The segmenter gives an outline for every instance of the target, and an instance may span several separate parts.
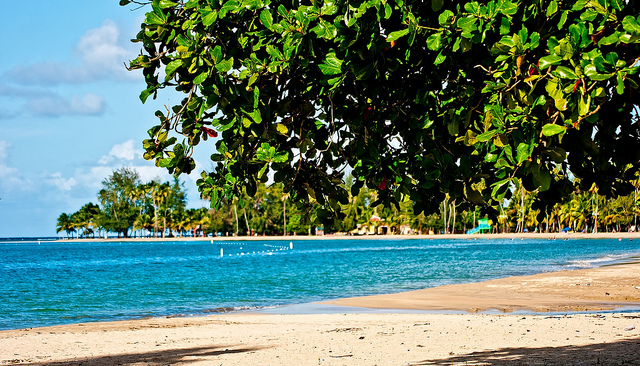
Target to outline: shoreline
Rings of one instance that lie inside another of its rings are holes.
[[[454,240],[521,239],[554,240],[577,239],[640,239],[640,232],[600,232],[598,233],[505,233],[483,234],[466,234],[402,235],[339,235],[305,236],[290,235],[284,236],[241,236],[197,237],[137,238],[77,238],[39,239],[45,242],[57,242],[61,243],[70,242],[120,242],[124,241],[133,242],[166,241],[211,241],[215,242],[222,241],[282,241],[287,240],[291,241],[320,240],[440,240],[456,239]],[[24,241],[14,240],[20,238],[7,238],[10,243],[21,242],[37,242],[40,240],[34,238]]]
[[[0,365],[67,366],[84,365],[212,365],[372,365],[376,364],[413,365],[486,364],[496,365],[528,364],[563,365],[580,363],[590,365],[618,362],[636,363],[640,354],[640,310],[624,310],[616,306],[640,305],[640,263],[635,262],[591,269],[553,272],[459,285],[452,285],[395,294],[336,300],[358,302],[358,306],[387,307],[372,313],[277,314],[243,312],[194,317],[167,317],[65,325],[0,331]],[[437,305],[436,312],[400,313],[387,308],[395,300],[394,307],[409,309]],[[477,313],[447,314],[445,309],[465,308],[471,302]],[[499,305],[486,307],[511,312],[496,314],[483,313],[480,309],[490,300]],[[517,312],[523,308],[550,313],[534,315]],[[571,311],[584,311],[588,313],[567,313]],[[568,312],[557,316],[558,311]]]

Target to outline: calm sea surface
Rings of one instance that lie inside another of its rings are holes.
[[[188,242],[114,242],[104,243],[82,242],[0,242],[0,330],[71,323],[125,319],[153,316],[205,314],[227,308],[241,309],[303,303],[342,297],[399,292],[448,284],[475,282],[502,277],[576,268],[592,267],[640,254],[640,241],[599,239],[583,240],[440,240],[321,240],[222,242],[218,241]]]

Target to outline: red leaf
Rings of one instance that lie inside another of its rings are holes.
[[[575,92],[577,88],[581,81],[581,79],[578,79],[575,84],[573,88],[573,92]]]
[[[210,129],[206,127],[201,127],[202,131],[206,132],[209,137],[213,138],[218,137],[218,134],[216,130]]]
[[[367,108],[364,113],[363,116],[365,121],[366,121],[371,113],[372,109],[371,107],[367,107]]]
[[[381,190],[385,190],[387,186],[387,178],[385,177],[383,177],[383,179],[381,183],[379,184],[378,188]]]

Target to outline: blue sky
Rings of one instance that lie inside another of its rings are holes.
[[[145,182],[158,177],[164,180],[171,178],[165,171],[142,159],[142,140],[147,137],[146,132],[155,122],[154,111],[177,100],[175,95],[161,93],[156,101],[149,100],[144,106],[137,97],[145,85],[140,72],[128,72],[123,64],[140,53],[140,47],[130,42],[137,32],[145,10],[131,11],[131,7],[120,7],[117,0],[101,1],[27,1],[7,2],[0,17],[0,29],[4,45],[0,65],[0,237],[35,236],[54,236],[57,217],[63,212],[72,213],[88,202],[97,203],[97,195],[102,181],[114,170],[124,166],[134,167]],[[181,176],[187,188],[190,207],[201,207],[194,181],[198,177],[196,173],[191,176]],[[201,147],[194,156],[198,165],[197,170],[207,167],[207,158],[211,153]]]

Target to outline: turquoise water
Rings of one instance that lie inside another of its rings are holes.
[[[258,308],[311,302],[342,297],[398,292],[449,284],[475,282],[502,277],[576,268],[590,267],[640,254],[640,240],[490,240],[486,239],[470,240],[365,240],[300,240],[292,241],[202,242],[41,242],[21,243],[0,241],[0,330],[70,323],[138,318],[147,316],[194,315],[236,309]]]

